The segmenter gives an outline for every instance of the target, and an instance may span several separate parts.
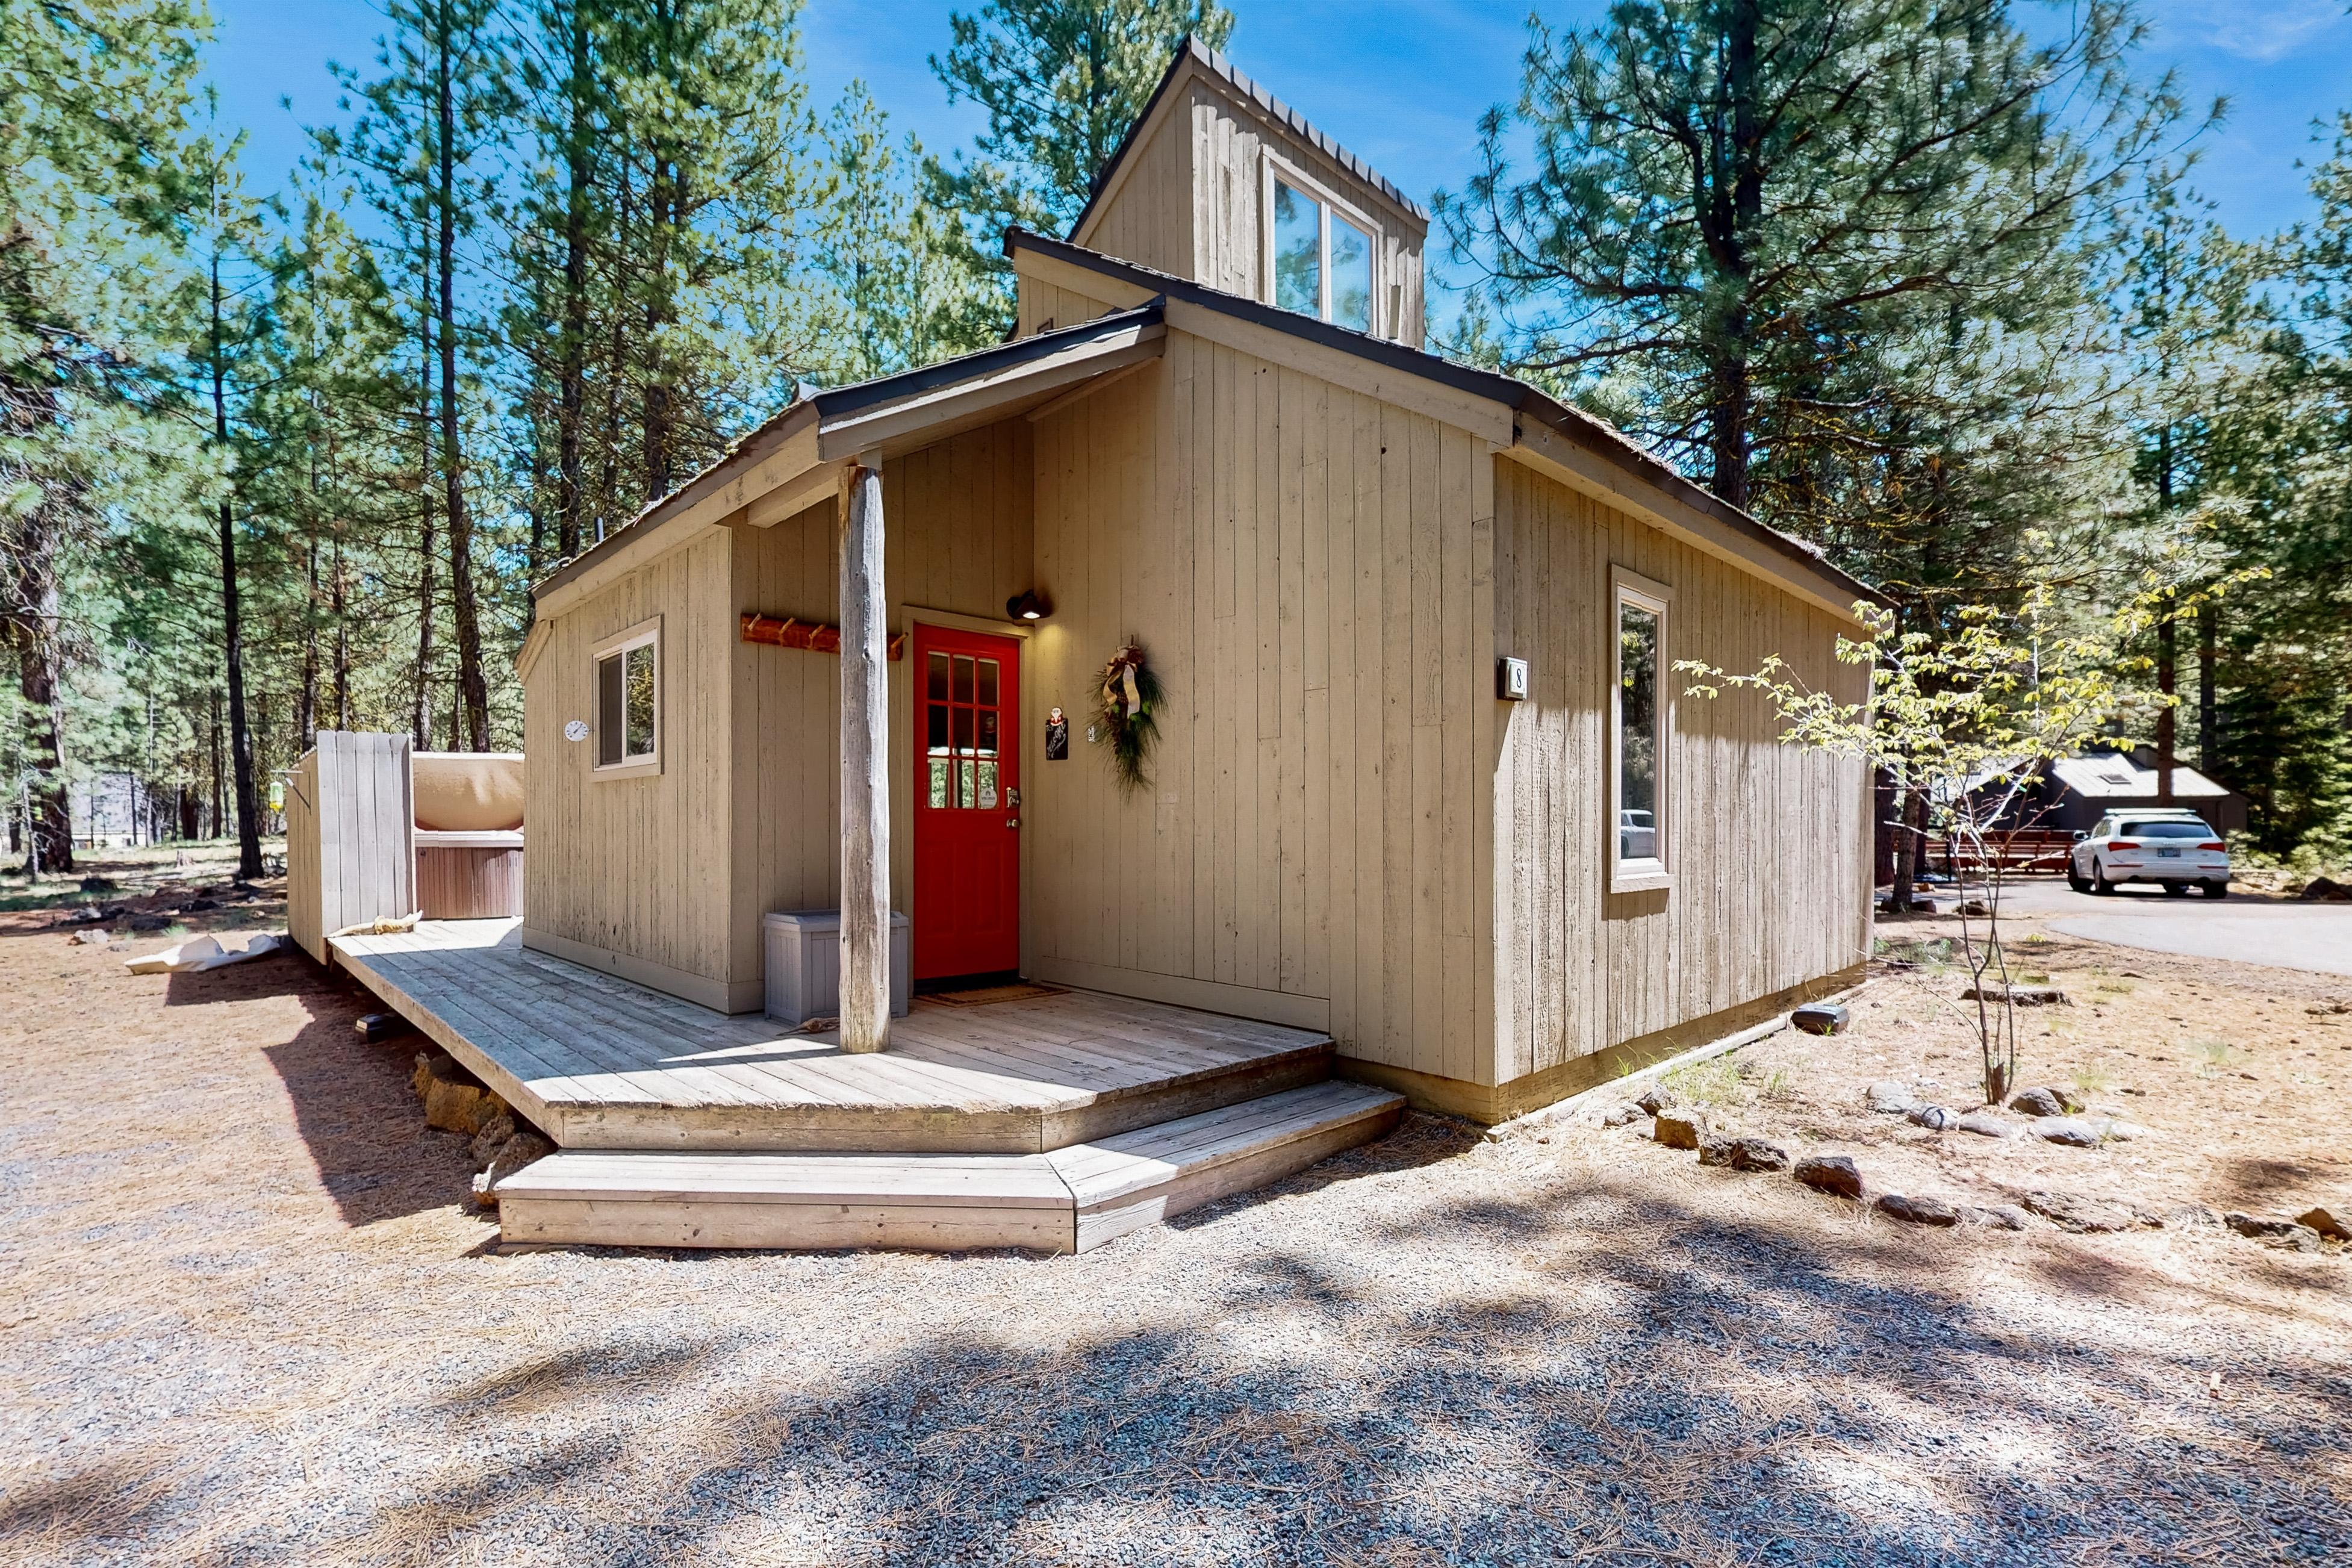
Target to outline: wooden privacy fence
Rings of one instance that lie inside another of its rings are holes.
[[[286,800],[289,929],[295,941],[323,964],[327,960],[326,939],[346,927],[415,913],[440,921],[519,916],[522,899],[522,760],[520,754],[415,752],[405,735],[323,731],[289,775]]]
[[[413,814],[411,742],[404,735],[323,731],[289,773],[286,796],[289,932],[315,960],[327,962],[326,936],[348,926],[409,913],[417,909]]]
[[[1945,836],[1933,842],[1930,858],[1951,875],[1997,868],[2005,871],[2058,874],[2065,870],[2074,837],[2069,831],[2037,828],[2018,828],[1986,835],[1981,847],[1959,837]]]

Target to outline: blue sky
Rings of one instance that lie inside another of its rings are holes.
[[[1473,165],[1476,116],[1516,91],[1526,8],[1513,0],[1279,0],[1276,5],[1233,0],[1240,19],[1231,51],[1242,68],[1416,196],[1459,184]],[[2304,216],[2308,201],[2294,161],[2309,153],[2310,122],[2352,106],[2352,21],[2344,0],[2152,0],[2147,69],[2174,68],[2192,102],[2224,94],[2233,100],[2229,123],[2207,140],[2197,184],[2219,202],[2223,221],[2241,235],[2267,231]],[[299,127],[335,117],[335,96],[325,62],[368,66],[383,17],[368,0],[214,0],[219,25],[209,75],[221,89],[224,118],[249,128],[248,173],[256,187],[274,187],[304,148]],[[861,76],[897,121],[937,150],[964,142],[980,121],[968,104],[951,107],[924,60],[946,46],[948,5],[940,0],[809,0],[803,21],[809,67],[822,102]],[[1555,0],[1535,7],[1556,26],[1584,20],[1603,11],[1601,0]]]

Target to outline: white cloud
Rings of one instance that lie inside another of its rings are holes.
[[[2347,21],[2343,0],[2175,0],[2158,11],[2167,29],[2184,36],[2184,41],[2213,47],[2238,57],[2266,64],[2282,60]]]

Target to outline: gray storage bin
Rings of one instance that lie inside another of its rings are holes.
[[[812,1018],[839,1016],[840,915],[838,910],[768,912],[763,919],[766,1016],[795,1027]],[[906,1016],[910,1004],[910,921],[906,914],[895,912],[890,917],[890,1012],[895,1016]]]

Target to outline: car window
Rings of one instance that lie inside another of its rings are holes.
[[[2217,837],[2210,827],[2200,822],[2174,820],[2131,823],[2125,824],[2121,831],[2124,836],[2157,839],[2205,839]]]

